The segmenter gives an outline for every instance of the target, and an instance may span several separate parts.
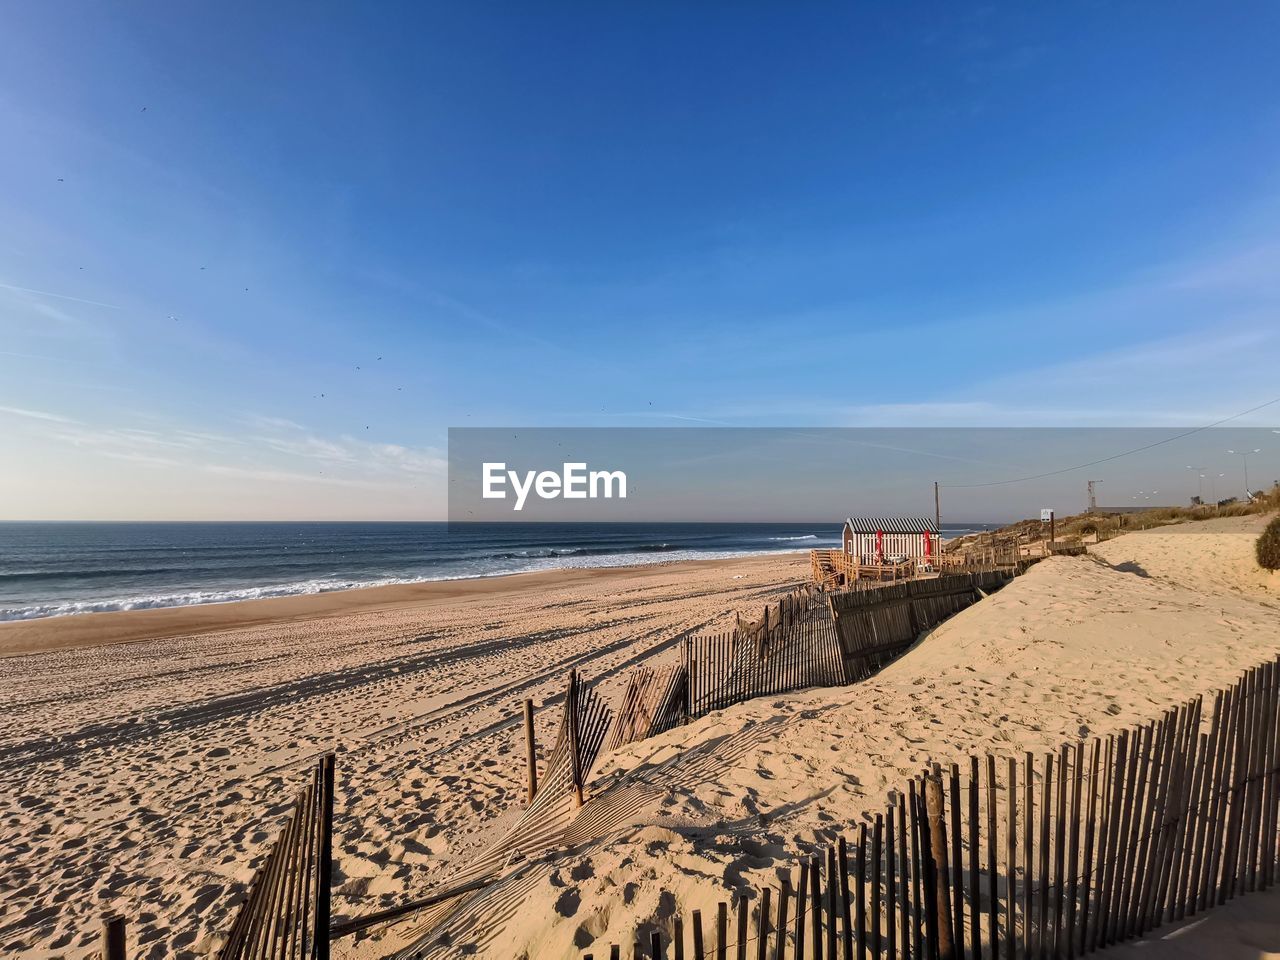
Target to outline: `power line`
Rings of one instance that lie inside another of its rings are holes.
[[[1055,476],[1112,461],[1154,448],[1221,425],[1280,402],[1279,397],[1246,410],[1219,420],[1134,449],[1085,463],[1035,475],[997,481],[963,484],[942,484],[942,486],[952,489],[977,488],[1018,483]]]

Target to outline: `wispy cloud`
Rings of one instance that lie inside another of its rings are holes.
[[[406,485],[431,476],[443,477],[447,472],[447,460],[439,450],[384,442],[371,442],[344,435],[336,438],[321,436],[286,418],[258,415],[241,419],[259,426],[260,432],[245,436],[233,436],[216,431],[158,424],[148,419],[145,426],[95,426],[47,412],[0,406],[0,412],[52,423],[40,436],[95,455],[148,466],[192,470],[230,478],[284,483],[298,481],[353,485]]]
[[[244,423],[256,429],[287,430],[294,430],[301,431],[307,429],[300,424],[287,418],[250,413],[242,418]]]
[[[46,411],[6,406],[0,406],[0,413],[20,417],[56,423],[73,424],[79,422],[71,418]]]
[[[115,310],[125,309],[121,306],[105,303],[100,301],[47,291],[10,284],[0,283],[0,289],[4,289],[51,298]]]
[[[339,467],[353,468],[372,474],[399,473],[444,475],[447,471],[447,459],[435,448],[417,449],[393,443],[363,441],[344,434],[334,439],[316,434],[303,425],[286,418],[252,413],[243,419],[260,431],[249,440],[272,451],[290,457],[317,461]]]

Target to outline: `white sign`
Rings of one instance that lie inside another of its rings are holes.
[[[1052,508],[1042,508],[1040,518],[1042,522],[1048,522],[1052,520],[1054,512]]]
[[[541,499],[553,499],[560,497],[567,499],[626,498],[626,474],[622,471],[587,471],[586,463],[562,463],[562,472],[529,470],[522,477],[516,470],[508,470],[505,462],[486,463],[482,465],[482,497],[486,499],[507,499],[505,486],[509,482],[515,493],[514,511],[521,511],[531,490]]]

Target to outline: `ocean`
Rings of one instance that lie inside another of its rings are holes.
[[[839,524],[715,523],[497,523],[451,524],[440,522],[0,522],[0,622],[85,613],[181,606],[316,593],[371,586],[490,576],[558,568],[603,567],[693,559],[712,559],[839,546]],[[997,525],[942,525],[945,538]]]

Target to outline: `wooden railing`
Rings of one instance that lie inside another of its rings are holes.
[[[839,549],[811,550],[811,568],[813,581],[826,590],[845,588],[860,580],[868,580],[878,582],[896,582],[917,576],[926,560],[909,559],[898,563],[864,564]]]

